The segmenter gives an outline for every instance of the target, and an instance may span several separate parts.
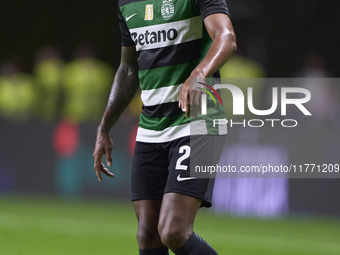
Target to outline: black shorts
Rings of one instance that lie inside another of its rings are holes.
[[[198,164],[196,159],[200,159],[205,165],[217,165],[224,145],[225,136],[196,136],[194,140],[189,137],[185,137],[164,143],[151,143],[137,142],[134,155],[131,180],[132,196],[132,201],[141,200],[162,200],[164,193],[177,193],[184,194],[202,200],[202,206],[209,207],[212,205],[212,195],[214,183],[214,177],[208,178],[202,178],[190,177],[190,163],[194,157],[196,165]]]

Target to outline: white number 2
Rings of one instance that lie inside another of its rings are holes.
[[[179,170],[187,170],[188,166],[184,165],[181,165],[182,161],[183,161],[189,157],[190,156],[191,148],[187,145],[185,145],[181,147],[180,146],[179,153],[184,153],[184,155],[183,155],[179,158],[178,159],[176,164],[176,168],[174,169]]]

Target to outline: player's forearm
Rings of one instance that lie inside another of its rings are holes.
[[[207,78],[211,76],[222,67],[225,63],[237,49],[236,41],[236,37],[234,33],[230,32],[226,32],[220,34],[215,37],[211,46],[205,58],[201,62],[193,71],[191,74],[191,78]]]
[[[127,107],[133,98],[137,90],[139,85],[138,76],[138,71],[134,69],[129,69],[126,65],[121,64],[117,71],[112,87],[109,98],[108,103],[101,122],[98,128],[98,132],[99,131],[109,132],[120,116]]]

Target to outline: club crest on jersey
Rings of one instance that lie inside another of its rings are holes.
[[[153,20],[153,15],[154,17],[153,12],[153,4],[148,4],[147,6],[146,4],[145,15],[145,20],[144,18],[145,22],[147,20]]]
[[[175,9],[174,7],[174,3],[173,5],[172,0],[164,0],[162,5],[161,8],[161,12],[162,16],[165,20],[169,20],[174,14]]]

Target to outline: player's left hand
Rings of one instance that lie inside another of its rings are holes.
[[[203,93],[203,91],[199,89],[197,89],[197,87],[201,87],[203,86],[196,82],[199,82],[197,81],[204,82],[205,82],[204,79],[196,79],[188,78],[185,82],[180,88],[179,93],[179,106],[185,114],[186,118],[193,117],[191,118],[196,118],[199,111],[201,94]]]

